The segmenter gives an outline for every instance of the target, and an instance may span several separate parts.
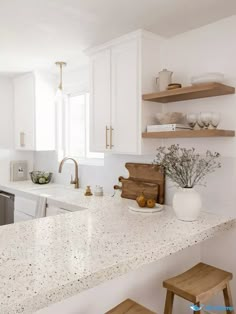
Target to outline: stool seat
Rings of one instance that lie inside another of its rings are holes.
[[[194,303],[201,302],[208,299],[212,296],[223,290],[226,286],[228,282],[232,279],[233,275],[231,273],[203,263],[200,263],[183,273],[175,277],[168,279],[163,282],[163,286],[168,290],[181,297],[185,299]]]
[[[151,311],[139,304],[130,299],[127,299],[114,308],[107,312],[105,313],[108,314],[157,314]]]

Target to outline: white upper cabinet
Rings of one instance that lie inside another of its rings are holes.
[[[55,104],[54,100],[55,94],[53,83],[53,79],[49,75],[45,75],[38,73],[30,73],[16,77],[14,80],[14,114],[15,136],[15,148],[18,150],[40,151],[47,150],[55,150]]]
[[[15,136],[15,149],[33,150],[35,143],[35,132],[34,128],[35,120],[35,109],[34,105],[35,101],[35,95],[34,91],[35,85],[34,78],[32,74],[26,74],[28,75],[21,76],[14,79],[14,114]]]
[[[145,129],[147,124],[155,115],[157,104],[145,107],[142,103],[142,93],[147,92],[153,92],[155,79],[161,69],[160,64],[160,46],[161,38],[151,33],[143,31],[137,31],[119,38],[101,46],[93,48],[89,52],[91,69],[90,74],[91,85],[90,86],[91,101],[90,108],[90,150],[96,152],[107,152],[123,154],[136,154],[149,153],[148,147],[144,147],[141,134]],[[150,147],[153,152],[153,145]]]
[[[102,152],[106,151],[110,149],[108,143],[110,134],[111,114],[111,78],[110,80],[111,72],[111,56],[110,49],[106,49],[102,51],[91,57],[90,68],[90,79],[91,88],[92,92],[90,96],[90,127],[90,150],[93,152]]]
[[[111,123],[112,129],[112,151],[119,153],[125,153],[134,154],[138,152],[139,116],[139,102],[141,96],[139,86],[139,74],[138,51],[138,41],[134,39],[116,46],[111,49],[112,55],[112,75],[111,79],[112,85],[111,89],[112,93],[111,109],[112,113]]]

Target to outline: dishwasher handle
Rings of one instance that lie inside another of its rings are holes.
[[[0,192],[0,197],[3,197],[9,199],[14,199],[14,195],[9,194],[2,192]]]

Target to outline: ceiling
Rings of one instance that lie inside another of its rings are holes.
[[[83,53],[83,50],[94,45],[99,44],[123,34],[141,28],[154,32],[165,37],[172,36],[182,32],[208,24],[236,13],[236,0],[230,0],[117,0],[26,0],[0,0],[0,72],[13,73],[29,71],[35,68],[53,68],[55,60],[66,60],[69,64],[69,68],[74,68],[86,63],[87,59]]]

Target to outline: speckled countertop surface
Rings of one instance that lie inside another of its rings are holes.
[[[101,197],[84,197],[81,191],[73,192],[62,195],[48,197],[53,201],[73,203],[89,209],[25,222],[0,227],[0,313],[32,313],[37,310],[93,287],[103,282],[124,274],[141,266],[155,261],[214,236],[223,231],[232,228],[235,223],[235,219],[216,216],[212,214],[202,213],[198,221],[190,223],[182,222],[176,219],[171,208],[166,207],[163,211],[153,214],[140,214],[129,211],[128,206],[134,202],[117,197],[113,198],[109,196]]]

